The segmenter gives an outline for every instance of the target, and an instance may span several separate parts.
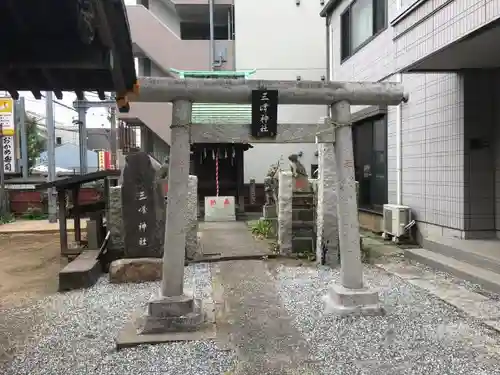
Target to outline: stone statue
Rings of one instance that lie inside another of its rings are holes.
[[[277,204],[278,183],[279,163],[271,165],[269,169],[264,180],[264,184],[265,194],[266,201],[265,206],[273,206]]]
[[[163,179],[168,180],[169,170],[169,159],[170,158],[166,157],[163,164],[161,166],[157,173],[157,180],[161,180]]]
[[[292,154],[288,157],[290,164],[291,170],[294,182],[293,187],[293,191],[306,192],[310,191],[311,189],[309,181],[308,174],[305,168],[299,160],[298,154]]]

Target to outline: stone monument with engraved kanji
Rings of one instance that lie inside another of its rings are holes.
[[[164,235],[164,225],[165,207],[163,190],[157,179],[157,170],[153,167],[150,157],[143,151],[127,155],[126,162],[123,172],[122,191],[122,205],[124,236],[124,258],[161,257],[163,253]]]

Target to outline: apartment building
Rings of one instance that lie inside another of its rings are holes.
[[[324,22],[319,15],[324,3],[320,0],[308,1],[273,0],[272,5],[266,0],[139,0],[137,5],[129,5],[127,9],[135,52],[139,59],[139,76],[173,76],[172,68],[181,71],[255,71],[248,79],[318,80],[326,78],[326,62]],[[316,146],[312,144],[266,145],[258,144],[244,153],[244,179],[246,184],[252,179],[262,183],[270,165],[282,159],[282,163],[288,163],[287,156],[293,153],[301,155],[302,161],[308,170],[313,170],[317,163]],[[121,119],[131,123],[144,124],[165,142],[170,143],[171,105],[166,103],[133,103],[129,114],[120,114]],[[300,123],[309,122],[315,123],[326,114],[325,108],[320,106],[279,106],[278,122]],[[240,109],[240,116],[249,116],[250,105]]]
[[[234,70],[234,18],[232,1],[221,1],[165,0],[137,0],[137,5],[127,5],[127,11],[135,55],[138,59],[138,72],[140,76],[173,76],[171,69],[208,71],[213,63],[214,68],[222,70]],[[120,114],[120,119],[125,121],[130,125],[146,125],[146,133],[158,143],[162,141],[170,144],[171,103],[132,103],[131,109],[128,114]],[[213,41],[209,40],[213,29]],[[143,143],[151,143],[151,140]]]
[[[500,112],[500,51],[497,46],[500,35],[500,0],[330,0],[321,13],[327,22],[328,75],[330,80],[375,81],[400,81],[410,96],[408,103],[388,108],[356,108],[354,129],[356,176],[360,183],[360,210],[372,213],[380,213],[381,205],[387,202],[411,206],[416,221],[420,239],[475,239],[496,238],[500,229],[500,134],[499,130]]]

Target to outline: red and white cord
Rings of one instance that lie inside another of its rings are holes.
[[[216,184],[216,195],[218,198],[219,194],[219,152],[218,149],[215,155],[215,170],[216,176],[215,174]]]

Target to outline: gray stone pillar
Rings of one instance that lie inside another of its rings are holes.
[[[199,249],[198,238],[198,202],[197,185],[198,181],[197,176],[190,175],[189,178],[188,190],[187,209],[187,217],[186,240],[186,257],[189,259],[193,259],[197,254]]]
[[[286,255],[291,254],[292,250],[292,223],[293,219],[292,212],[293,179],[292,172],[286,171],[279,171],[279,178],[278,201],[278,242],[280,253]]]
[[[168,297],[183,295],[184,262],[186,238],[185,231],[187,220],[186,211],[187,207],[189,176],[190,152],[190,134],[189,126],[191,119],[192,103],[185,101],[175,101],[173,105],[171,132],[171,143],[169,167],[169,186],[167,194],[167,210],[163,272],[161,287],[162,296]]]
[[[249,186],[249,201],[251,205],[255,205],[256,203],[256,184],[255,179],[250,179]]]
[[[327,265],[333,267],[339,264],[338,228],[337,217],[337,195],[335,187],[336,183],[336,169],[333,143],[318,143],[318,162],[317,197],[317,228],[316,257],[318,263]]]
[[[337,171],[337,205],[341,262],[340,283],[332,286],[326,299],[327,308],[334,313],[342,316],[353,315],[377,315],[383,313],[383,309],[379,302],[378,293],[367,289],[363,284],[363,268],[361,260],[359,225],[357,209],[354,167],[350,104],[346,101],[340,101],[332,106],[332,121],[339,125],[336,129],[335,163]]]
[[[188,223],[188,197],[190,154],[190,128],[192,105],[191,101],[173,101],[173,115],[171,129],[171,143],[169,169],[169,185],[167,196],[166,226],[160,299],[149,301],[147,315],[139,319],[136,325],[139,333],[145,334],[175,331],[194,331],[205,320],[200,300],[184,294],[183,286],[186,245],[186,227]]]
[[[109,187],[109,200],[107,216],[107,228],[110,232],[110,236],[108,246],[108,250],[112,251],[116,251],[120,252],[120,258],[123,254],[124,246],[124,235],[123,218],[122,207],[121,186]]]

